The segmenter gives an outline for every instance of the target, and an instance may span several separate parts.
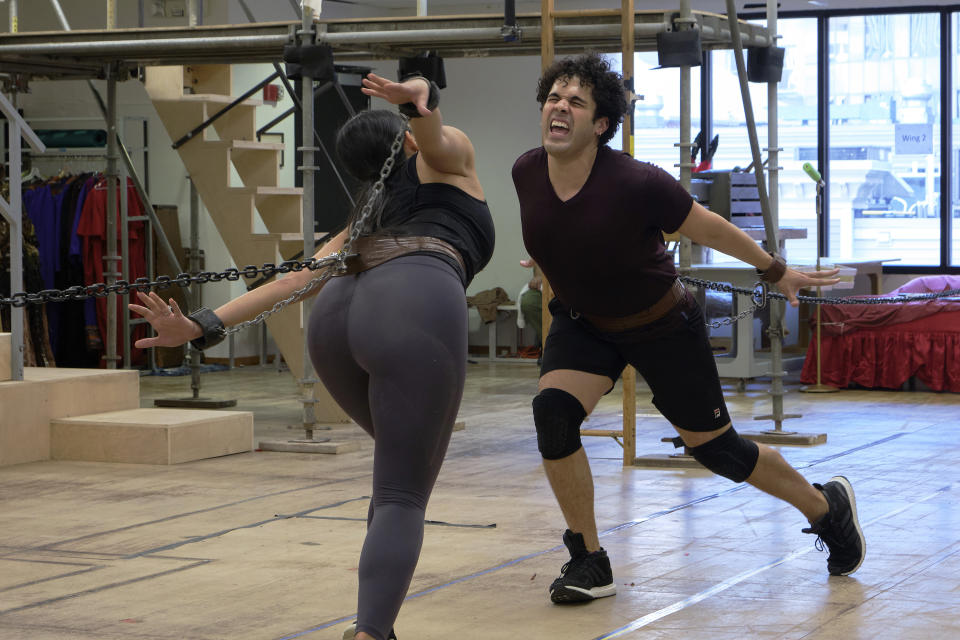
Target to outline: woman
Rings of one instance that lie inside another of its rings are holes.
[[[316,253],[318,258],[341,250],[353,231],[361,236],[349,244],[348,253],[359,253],[359,259],[347,261],[348,271],[327,281],[314,304],[308,328],[309,349],[314,366],[333,398],[374,440],[373,494],[368,515],[368,529],[360,557],[358,619],[343,638],[387,640],[405,595],[421,550],[426,505],[444,457],[461,398],[465,378],[467,325],[465,286],[493,255],[494,226],[476,172],[472,143],[462,131],[442,124],[435,85],[418,76],[397,84],[372,74],[363,80],[363,92],[401,106],[410,121],[388,111],[364,111],[347,122],[338,133],[337,153],[342,165],[366,187],[346,228]],[[204,309],[184,317],[174,301],[165,302],[155,293],[137,295],[143,304],[129,306],[152,324],[158,336],[138,341],[138,347],[179,345],[192,340],[207,345],[223,328],[252,318],[309,283],[315,272],[303,269],[244,294],[211,312]],[[378,181],[390,168],[391,147],[402,146],[392,170],[379,189]]]

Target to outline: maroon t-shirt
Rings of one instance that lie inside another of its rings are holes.
[[[600,316],[621,317],[638,312],[652,305],[665,294],[677,276],[672,257],[666,253],[660,230],[671,234],[680,227],[692,207],[693,199],[675,178],[656,166],[635,160],[626,154],[601,145],[588,179],[579,192],[565,203],[558,198],[549,179],[546,152],[541,146],[520,156],[513,168],[513,178],[519,196],[523,237],[528,253],[539,265],[559,300],[576,311]]]

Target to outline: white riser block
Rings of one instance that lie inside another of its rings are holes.
[[[250,451],[253,449],[253,414],[248,412],[181,409],[145,408],[51,420],[51,459],[153,464],[173,464]]]

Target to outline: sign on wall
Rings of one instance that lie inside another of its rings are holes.
[[[895,124],[895,142],[894,151],[898,154],[917,154],[924,155],[933,153],[933,124]]]

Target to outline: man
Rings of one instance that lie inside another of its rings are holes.
[[[537,265],[531,259],[524,259],[520,261],[521,266],[533,269],[533,275],[519,297],[520,312],[525,324],[529,324],[536,334],[536,345],[539,350],[542,346],[542,275]]]
[[[811,524],[802,531],[815,534],[829,547],[828,570],[833,575],[849,575],[861,565],[865,549],[851,484],[841,475],[822,485],[811,485],[772,448],[741,438],[731,425],[699,306],[678,281],[672,258],[665,251],[661,232],[676,232],[757,267],[761,278],[777,285],[795,307],[798,288],[835,283],[835,270],[806,275],[786,267],[781,258],[766,253],[737,227],[696,203],[670,174],[604,146],[616,131],[628,106],[622,80],[597,53],[555,62],[539,80],[542,146],[519,157],[512,172],[520,200],[523,236],[528,253],[539,266],[557,296],[551,301],[552,325],[545,341],[539,391],[532,404],[537,436],[546,474],[569,528],[562,537],[572,557],[549,589],[553,603],[586,601],[616,593],[609,561],[599,543],[594,514],[592,475],[579,435],[581,422],[612,387],[626,364],[634,365],[652,389],[654,405],[672,423],[693,457],[713,472],[740,483],[744,481],[795,506]]]

